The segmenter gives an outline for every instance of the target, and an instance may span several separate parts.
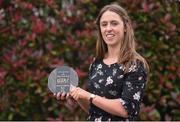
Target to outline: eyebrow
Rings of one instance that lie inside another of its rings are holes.
[[[107,23],[109,21],[104,21],[106,20],[99,22],[101,23]],[[118,22],[118,23],[120,22],[116,20],[112,20],[109,22]]]

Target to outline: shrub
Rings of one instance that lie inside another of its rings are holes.
[[[49,74],[54,68],[64,64],[71,66],[77,71],[80,79],[79,86],[85,88],[89,64],[91,63],[94,54],[96,39],[96,33],[94,21],[101,7],[112,2],[109,0],[94,0],[90,1],[86,0],[67,1],[51,0],[22,1],[24,0],[1,0],[0,3],[0,74],[0,120],[85,120],[87,115],[83,112],[75,102],[69,101],[57,101],[50,92],[47,87],[47,79]],[[150,67],[150,79],[147,85],[145,94],[139,118],[141,120],[180,120],[180,112],[178,108],[180,103],[179,72],[178,61],[179,49],[179,29],[178,27],[179,23],[178,19],[179,15],[179,3],[175,0],[158,1],[148,0],[123,0],[121,1],[115,0],[127,10],[132,20],[138,45],[138,52],[144,56],[148,60]]]

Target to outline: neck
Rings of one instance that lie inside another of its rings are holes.
[[[119,52],[119,48],[112,47],[108,46],[108,51],[106,57],[106,58],[110,58],[111,59],[112,58],[118,60]]]

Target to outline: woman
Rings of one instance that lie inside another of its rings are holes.
[[[130,120],[136,120],[139,112],[140,106],[141,100],[142,102],[143,93],[147,79],[148,65],[143,57],[138,54],[135,49],[135,41],[134,34],[130,19],[128,16],[126,11],[121,7],[115,4],[106,5],[100,12],[96,20],[97,27],[98,31],[98,38],[96,48],[96,58],[92,63],[90,67],[89,73],[88,92],[78,87],[74,89],[70,92],[70,96],[77,101],[82,108],[90,114],[87,120],[94,121],[107,121]],[[64,100],[64,94],[58,93],[56,97]]]

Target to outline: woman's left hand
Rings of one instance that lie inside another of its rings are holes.
[[[90,93],[86,91],[79,87],[77,87],[73,89],[70,93],[70,94],[73,98],[74,100],[79,101],[77,100],[82,99],[89,100],[90,98]]]

